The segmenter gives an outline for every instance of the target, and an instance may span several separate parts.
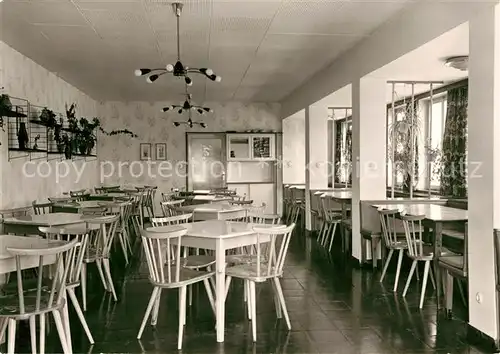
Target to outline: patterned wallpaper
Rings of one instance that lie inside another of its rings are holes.
[[[49,161],[39,160],[30,162],[28,156],[8,161],[7,133],[0,130],[1,134],[0,158],[1,182],[1,200],[0,209],[22,207],[31,204],[32,200],[44,201],[47,197],[60,195],[66,191],[96,186],[97,181],[96,162],[70,161],[61,166],[55,161]],[[94,117],[97,112],[97,105],[95,101],[57,76],[2,42],[0,42],[0,86],[5,88],[3,92],[15,97],[28,99],[33,105],[46,106],[56,112],[65,112],[65,103],[77,103],[77,116]],[[59,169],[59,178],[56,176]]]
[[[179,165],[178,173],[159,172],[159,161],[153,161],[150,169],[152,173],[148,173],[148,165],[145,161],[139,162],[139,143],[152,143],[153,157],[155,157],[154,144],[159,143],[167,143],[167,157],[168,163],[161,164],[168,169],[171,163],[173,172],[177,163],[186,160],[186,131],[195,132],[209,132],[242,131],[254,129],[281,131],[280,104],[246,104],[233,102],[229,103],[207,103],[203,105],[213,108],[214,112],[203,116],[193,114],[193,121],[203,120],[209,126],[205,129],[197,127],[191,129],[182,125],[178,127],[173,126],[173,121],[186,121],[186,117],[175,112],[163,113],[161,109],[173,103],[165,102],[147,103],[143,102],[107,102],[99,106],[98,112],[106,130],[127,128],[137,134],[140,138],[134,139],[124,136],[114,136],[99,140],[98,153],[101,166],[101,174],[103,183],[109,185],[118,183],[123,184],[140,185],[149,184],[158,185],[160,192],[169,191],[173,187],[186,187],[185,166]],[[118,168],[121,162],[122,168]]]
[[[305,117],[293,116],[283,120],[283,158],[284,162],[283,167],[283,184],[305,184],[305,172],[304,168],[305,164]]]

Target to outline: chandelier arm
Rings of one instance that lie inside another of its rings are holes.
[[[179,62],[180,60],[180,10],[178,6],[176,8],[176,18],[177,36],[177,58]]]

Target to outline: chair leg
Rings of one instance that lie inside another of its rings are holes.
[[[257,335],[256,328],[257,324],[256,313],[256,286],[255,282],[251,281],[250,282],[250,295],[252,300],[252,304],[251,308],[252,312],[252,317],[251,321],[252,329],[252,334],[253,342],[257,342]]]
[[[252,299],[250,285],[250,281],[246,280],[245,280],[247,291],[247,297],[248,295],[247,302],[247,315],[249,320],[253,319],[252,318]]]
[[[459,290],[461,297],[462,300],[465,306],[467,306],[467,298],[464,291],[463,286],[463,284],[460,278],[457,282]]]
[[[408,289],[412,279],[413,275],[418,264],[418,262],[417,260],[413,260],[409,275],[408,276],[407,282],[406,282],[402,296],[405,297],[407,293]]]
[[[393,291],[396,292],[397,290],[401,268],[403,256],[404,250],[400,248],[399,252],[397,268],[395,281]]]
[[[278,297],[282,308],[282,312],[285,317],[285,320],[287,324],[288,329],[291,330],[291,324],[284,297],[282,288],[280,282],[279,278],[275,277],[273,280],[278,293]]]
[[[380,280],[378,281],[381,282],[382,282],[386,274],[387,269],[393,254],[394,250],[392,249],[390,249],[389,253],[385,262],[385,263]]]
[[[453,282],[454,284],[453,278],[448,271],[445,271],[446,276],[445,277],[445,309],[448,311],[452,311],[453,301]]]
[[[118,237],[120,244],[121,248],[125,259],[125,261],[127,265],[129,264],[127,247],[126,246],[124,237],[123,232],[120,232],[118,236],[120,237]]]
[[[36,354],[37,350],[37,346],[36,329],[36,316],[32,315],[29,319],[30,332],[31,344],[32,353]]]
[[[68,347],[67,339],[62,321],[60,312],[56,310],[52,312],[56,326],[59,337],[63,351],[64,354],[70,354],[71,352]]]
[[[209,280],[205,279],[203,281],[207,294],[211,307],[214,313],[214,315],[216,315],[215,302],[211,286]]]
[[[112,277],[111,274],[109,259],[108,258],[104,258],[106,259],[103,259],[103,264],[104,268],[108,281],[108,285],[112,293],[115,302],[116,300],[117,302],[117,297],[113,283]]]
[[[5,337],[5,333],[7,330],[7,329],[9,322],[8,318],[4,318],[0,319],[0,343],[3,343]]]
[[[182,286],[179,290],[179,321],[178,342],[178,350],[181,350],[182,348],[183,333],[185,321],[186,305],[186,286]]]
[[[430,268],[430,261],[425,261],[424,275],[422,285],[420,300],[419,306],[420,310],[423,306],[424,299],[427,282],[429,272]]]
[[[377,251],[379,242],[379,238],[378,237],[374,237],[372,236],[370,244],[371,246],[372,265],[372,269],[375,270],[377,267],[378,260],[377,255]]]
[[[42,314],[40,314],[39,325],[40,329],[39,330],[39,340],[40,354],[45,354],[45,332],[46,318],[44,313]]]
[[[161,297],[162,290],[163,289],[159,288],[155,302],[153,308],[151,316],[151,325],[154,326],[157,324],[157,323],[159,312]]]
[[[141,339],[146,323],[151,313],[154,304],[156,300],[159,289],[158,287],[155,287],[152,292],[146,311],[137,336],[137,339]]]
[[[232,278],[231,276],[226,276],[225,289],[225,293],[224,302],[227,298],[228,294]]]
[[[331,235],[329,247],[329,252],[331,252],[332,247],[336,231],[336,229],[338,224],[337,222],[333,222],[331,225],[333,228]]]
[[[278,291],[274,282],[272,281],[271,280],[271,284],[273,291],[273,296],[275,305],[276,313],[278,319],[282,318],[282,314],[280,300],[279,301]]]
[[[83,311],[87,311],[87,292],[86,294],[87,286],[87,264],[83,262],[82,261],[81,270],[81,287],[82,295]]]
[[[434,290],[436,290],[436,283],[433,270],[433,267],[431,267],[430,270],[430,279]]]
[[[8,354],[14,354],[15,352],[15,344],[16,332],[16,328],[17,324],[15,319],[9,319],[8,322]]]
[[[69,296],[81,323],[84,330],[91,344],[94,344],[94,340],[91,333],[87,323],[84,315],[79,304],[78,300],[76,296],[73,288],[69,289],[66,290]]]
[[[97,259],[99,260],[96,260],[96,264],[100,278],[106,291],[110,291],[109,290],[106,278],[104,275],[102,264],[103,263],[101,259]]]

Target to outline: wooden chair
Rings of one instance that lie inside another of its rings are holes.
[[[119,221],[116,227],[115,235],[118,235],[118,239],[127,265],[129,264],[129,253],[132,254],[132,248],[130,238],[130,234],[129,223],[132,211],[133,203],[129,201],[125,202],[103,202],[99,203],[100,206],[108,209],[107,215],[120,215]]]
[[[80,190],[72,191],[70,191],[70,195],[71,199],[78,202],[79,201],[83,201],[87,200],[90,194],[84,189]]]
[[[407,249],[409,258],[413,261],[403,293],[403,297],[405,297],[412,279],[414,273],[418,265],[418,262],[424,262],[424,270],[419,307],[421,309],[423,305],[429,272],[435,289],[436,286],[431,267],[431,263],[434,258],[433,245],[424,243],[422,222],[425,218],[425,215],[407,215],[401,212],[401,217],[405,231]]]
[[[110,252],[114,239],[115,232],[119,222],[120,215],[108,215],[104,216],[91,217],[86,220],[90,228],[89,233],[87,252],[83,260],[82,269],[82,295],[84,312],[87,308],[86,297],[86,283],[87,265],[90,263],[95,263],[105,290],[111,292],[115,301],[118,301],[111,274],[110,263]]]
[[[194,270],[183,267],[183,257],[181,256],[182,238],[187,232],[186,228],[176,231],[159,233],[142,230],[142,242],[146,257],[150,276],[150,281],[153,286],[153,290],[142,322],[136,339],[141,339],[146,323],[151,314],[154,320],[155,315],[152,311],[154,306],[159,310],[159,306],[161,294],[164,289],[179,289],[179,319],[178,342],[178,350],[182,349],[182,343],[184,327],[186,320],[186,301],[187,287],[196,283],[203,282],[213,311],[215,312],[215,307],[213,295],[209,280],[215,273],[213,272]],[[172,254],[170,251],[175,244],[177,250]]]
[[[76,239],[78,243],[75,250],[75,257],[71,261],[66,284],[66,291],[84,330],[90,343],[94,345],[94,340],[83,313],[75,292],[76,288],[80,287],[81,281],[83,258],[87,252],[88,238],[88,233],[89,231],[86,226],[74,225],[76,226],[62,227],[39,227],[40,232],[44,234],[47,239],[61,241],[68,241]]]
[[[104,187],[95,187],[94,190],[95,194],[105,194],[107,193],[107,189]]]
[[[467,280],[468,274],[468,222],[465,226],[463,250],[462,254],[440,256],[438,263],[440,267],[444,272],[444,278],[443,276],[445,295],[445,308],[450,315],[453,307],[453,288],[454,278],[457,278],[462,299],[466,305],[467,303],[466,297],[461,282],[463,280]],[[495,249],[496,251],[496,244]]]
[[[319,235],[318,240],[321,246],[326,247],[328,246],[328,251],[331,252],[332,247],[338,225],[342,222],[342,213],[332,205],[332,201],[331,198],[325,197],[321,198],[320,207],[320,212],[322,215],[320,219],[322,222]]]
[[[40,215],[45,214],[52,213],[53,204],[51,202],[47,203],[38,203],[34,200],[32,203],[33,211],[35,215]]]
[[[288,329],[291,330],[291,325],[279,278],[283,275],[283,268],[287,254],[291,237],[295,224],[285,227],[275,227],[263,228],[255,227],[254,230],[257,234],[256,247],[257,253],[255,262],[248,264],[242,264],[226,267],[226,297],[232,278],[237,278],[242,279],[246,282],[248,291],[248,299],[247,303],[249,315],[252,325],[252,338],[255,343],[257,339],[256,322],[256,283],[263,283],[269,280],[272,284],[275,295],[275,303],[278,319],[284,315]],[[262,248],[266,250],[263,255],[261,252]],[[267,243],[267,247],[260,247]]]
[[[398,259],[397,268],[395,281],[393,291],[395,292],[397,289],[401,268],[404,251],[408,248],[407,240],[401,239],[400,234],[397,229],[396,217],[400,212],[397,210],[389,210],[381,208],[378,210],[382,231],[383,238],[385,247],[389,250],[382,273],[381,277],[379,281],[382,282],[386,273],[394,251],[399,252]]]
[[[65,354],[71,353],[71,345],[66,335],[66,330],[69,323],[63,324],[61,316],[65,302],[66,286],[71,273],[71,268],[74,264],[76,248],[79,244],[77,238],[69,242],[56,241],[47,243],[45,248],[7,248],[8,252],[15,256],[17,267],[17,293],[3,296],[0,305],[0,317],[3,321],[0,330],[0,341],[2,340],[8,327],[8,354],[15,353],[16,321],[28,320],[30,329],[32,353],[37,353],[37,337],[36,320],[39,315],[39,335],[40,353],[45,353],[45,335],[46,315],[53,314],[62,349]],[[28,280],[23,278],[21,263],[23,257],[38,257],[37,285],[35,289],[24,291]],[[44,275],[44,265],[52,263],[50,259],[55,259],[54,275],[47,285]]]
[[[166,217],[170,217],[176,215],[180,213],[175,209],[180,207],[184,205],[185,200],[183,199],[179,199],[181,200],[172,200],[160,203],[163,214]]]

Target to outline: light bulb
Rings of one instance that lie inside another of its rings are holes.
[[[189,86],[193,85],[192,84],[192,80],[188,77],[186,75],[185,79],[185,83]]]
[[[142,71],[139,69],[138,69],[134,71],[135,75],[136,76],[142,76]],[[1,0],[0,1],[1,3]]]
[[[221,82],[222,78],[220,76],[216,76],[215,81],[217,82]]]
[[[206,70],[206,75],[210,76],[211,75],[213,74],[213,70],[209,68],[207,69]]]
[[[168,72],[172,72],[174,70],[174,66],[172,64],[168,64],[166,65],[166,69]]]

